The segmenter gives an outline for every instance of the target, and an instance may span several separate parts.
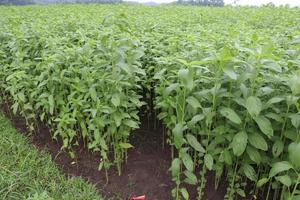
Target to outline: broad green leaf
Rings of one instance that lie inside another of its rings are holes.
[[[251,160],[255,162],[256,164],[260,164],[262,159],[260,153],[254,148],[250,146],[249,145],[246,149],[246,151]]]
[[[187,61],[183,59],[176,59],[177,61],[185,66],[189,66],[189,65],[188,61]]]
[[[245,191],[239,188],[236,189],[237,194],[238,194],[242,197],[246,197]]]
[[[193,160],[189,154],[188,153],[184,153],[183,155],[182,153],[182,160],[184,165],[188,171],[193,171],[194,169],[194,165]]]
[[[124,121],[123,119],[123,124],[127,125],[128,127],[135,128],[139,128],[138,123],[130,119],[125,119]]]
[[[122,115],[119,113],[114,113],[113,116],[113,118],[117,127],[119,127],[121,124],[122,119]]]
[[[95,87],[90,87],[89,89],[89,93],[93,101],[97,101],[98,97],[97,98],[97,93]]]
[[[238,75],[234,70],[234,69],[229,67],[225,67],[223,70],[226,75],[231,79],[233,80],[237,80]]]
[[[271,122],[266,118],[262,116],[256,116],[258,117],[254,117],[255,122],[257,123],[260,129],[264,134],[270,138],[273,136],[273,130]]]
[[[198,181],[196,176],[193,172],[186,170],[185,169],[184,173],[186,177],[184,181],[189,184],[193,185],[197,184]]]
[[[207,168],[207,169],[212,170],[213,166],[213,157],[209,154],[205,154],[204,159],[204,163]]]
[[[300,114],[293,114],[289,116],[291,119],[292,124],[297,130],[299,128],[300,124]]]
[[[261,187],[269,181],[269,179],[267,178],[261,178],[257,183],[257,187]]]
[[[165,89],[163,93],[164,96],[166,96],[170,95],[173,91],[177,89],[179,85],[178,83],[173,83],[175,84],[172,84],[165,88]]]
[[[290,144],[288,148],[288,153],[289,159],[292,164],[295,168],[300,168],[300,143],[296,143],[294,142]]]
[[[282,117],[280,115],[273,113],[268,113],[264,116],[270,119],[272,119],[278,122],[282,123],[284,121]]]
[[[180,191],[184,199],[185,200],[189,200],[189,194],[187,190],[185,189],[187,188],[181,188]]]
[[[195,97],[191,96],[189,96],[186,100],[186,102],[194,108],[194,109],[201,108],[201,104],[199,102]]]
[[[124,149],[134,148],[133,147],[130,143],[129,143],[119,143],[119,146]]]
[[[222,115],[227,118],[234,123],[239,124],[243,123],[242,122],[240,118],[236,113],[235,111],[230,108],[222,108],[220,111],[221,115]]]
[[[231,146],[233,149],[233,151],[234,155],[239,156],[241,156],[244,152],[246,148],[248,139],[247,133],[243,131],[242,131],[238,133],[234,136],[234,137],[232,141]]]
[[[203,147],[198,141],[196,137],[190,134],[187,134],[186,137],[187,141],[191,146],[194,150],[199,151],[197,152],[205,153],[205,149]]]
[[[117,107],[120,105],[120,98],[118,94],[114,94],[112,97],[111,101],[114,106]]]
[[[292,181],[290,177],[291,176],[285,175],[281,176],[276,176],[275,179],[280,182],[284,185],[288,187],[290,187],[292,183]]]
[[[186,88],[186,89],[191,90],[192,90],[194,86],[193,73],[192,74],[191,70],[187,69],[180,69],[178,72],[179,79],[180,79],[183,84]]]
[[[269,176],[270,178],[273,177],[282,172],[287,171],[293,168],[293,167],[289,162],[285,161],[280,161],[282,162],[278,162],[273,164],[271,169],[269,173]]]
[[[19,105],[16,101],[12,106],[11,106],[13,110],[13,114],[16,115],[18,111]],[[51,114],[51,113],[50,112],[50,114]]]
[[[275,104],[281,102],[285,100],[285,98],[281,97],[274,97],[270,99],[267,103],[267,105],[270,105]]]
[[[268,150],[268,145],[264,138],[260,134],[256,133],[251,133],[250,135],[249,133],[248,139],[249,143],[254,147],[261,150],[266,151]]]
[[[190,127],[191,125],[191,128],[198,122],[204,119],[205,117],[205,115],[201,114],[197,114],[199,115],[195,115],[188,123]]]
[[[277,139],[274,143],[272,148],[272,152],[274,157],[279,157],[283,151],[284,147],[284,144],[281,140]]]
[[[178,123],[178,125],[177,123],[172,131],[174,140],[175,147],[178,149],[180,149],[184,142],[183,135],[184,128],[182,124]]]
[[[168,70],[165,68],[164,68],[158,72],[154,75],[153,79],[162,79],[164,77],[164,73]]]
[[[300,77],[297,75],[293,75],[293,76],[289,78],[289,83],[288,81],[289,86],[292,91],[293,95],[297,95],[300,94]]]
[[[260,113],[262,109],[262,104],[259,98],[254,96],[251,96],[247,98],[246,103],[246,107],[249,113],[252,117],[258,116]]]
[[[244,164],[242,167],[242,169],[247,178],[248,178],[253,181],[256,182],[257,180],[257,174],[253,167],[252,166],[248,164]]]
[[[223,156],[224,160],[227,165],[232,165],[233,164],[231,155],[229,150],[225,149],[223,152]]]
[[[174,158],[176,159],[173,159],[170,170],[171,170],[172,176],[173,177],[177,177],[180,172],[180,166],[181,162],[179,158]]]

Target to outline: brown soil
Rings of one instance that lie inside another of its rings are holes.
[[[32,142],[38,149],[48,151],[51,155],[55,163],[61,168],[63,172],[69,176],[80,176],[94,184],[99,189],[101,194],[107,199],[118,200],[124,200],[136,195],[146,195],[147,200],[171,200],[170,192],[174,186],[168,170],[171,162],[170,147],[162,148],[162,135],[160,130],[151,130],[144,126],[133,133],[130,139],[131,144],[135,147],[128,152],[128,162],[122,166],[122,175],[119,177],[114,167],[108,171],[109,182],[106,184],[105,171],[98,171],[99,156],[88,151],[80,146],[75,149],[76,157],[73,161],[67,152],[60,150],[61,142],[52,139],[48,129],[45,125],[41,124],[37,133],[29,137]],[[218,191],[214,191],[214,179],[212,174],[208,174],[204,200],[222,200],[226,191],[226,185],[222,183]],[[22,133],[28,135],[24,119],[20,117],[9,117],[8,108],[2,105],[5,114],[11,121],[14,127]],[[191,193],[191,200],[196,199],[196,188],[188,186],[188,189]]]

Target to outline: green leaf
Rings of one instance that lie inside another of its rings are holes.
[[[13,110],[13,114],[16,115],[18,111],[19,106],[18,102],[16,102],[11,106]]]
[[[275,177],[276,180],[280,182],[284,185],[288,187],[290,187],[292,183],[292,181],[290,177],[291,176],[285,175],[281,176],[279,176]]]
[[[177,123],[172,131],[174,140],[175,147],[178,149],[180,149],[184,142],[183,135],[184,128],[182,124],[178,123],[178,125]]]
[[[257,181],[257,177],[256,173],[254,169],[251,165],[247,164],[244,164],[242,167],[242,169],[247,178],[248,178],[253,181],[255,182]]]
[[[259,98],[258,98],[254,96],[251,96],[247,98],[246,103],[246,107],[249,113],[252,117],[258,116],[260,113],[262,109],[262,104]]]
[[[281,140],[277,139],[274,143],[272,148],[272,152],[274,156],[275,157],[279,157],[283,151],[284,149],[284,144]]]
[[[289,87],[291,88],[293,95],[297,95],[300,94],[300,77],[297,75],[293,75],[293,76],[289,78]]]
[[[271,169],[269,173],[269,176],[270,178],[273,177],[282,172],[287,171],[293,168],[291,164],[289,162],[285,161],[280,161],[282,162],[278,162],[273,164]]]
[[[282,117],[280,115],[273,113],[268,113],[264,116],[270,119],[272,119],[278,122],[282,123],[284,121]]]
[[[257,123],[261,131],[270,138],[273,136],[273,130],[271,122],[266,118],[262,116],[256,116],[258,117],[254,117],[255,122]]]
[[[290,144],[288,148],[288,153],[290,162],[292,163],[295,168],[300,168],[300,143],[296,143],[294,142]]]
[[[97,93],[95,87],[90,87],[89,90],[90,95],[93,101],[97,101],[98,97],[97,98]]]
[[[175,158],[172,162],[170,170],[171,170],[172,176],[173,177],[177,177],[180,172],[180,166],[181,162],[179,158]]]
[[[245,191],[239,188],[236,189],[237,194],[238,194],[242,197],[246,197]]]
[[[192,129],[193,127],[191,126],[193,126],[198,122],[204,119],[205,117],[205,115],[201,114],[197,114],[199,115],[195,115],[188,123],[189,127],[190,125]]]
[[[130,143],[129,143],[119,143],[119,146],[124,149],[134,148],[133,147]]]
[[[260,134],[256,133],[251,133],[253,134],[249,134],[248,139],[249,143],[254,147],[261,150],[266,151],[268,150],[268,145],[264,138]]]
[[[300,124],[300,114],[293,114],[289,116],[291,119],[292,124],[297,130],[299,128]]]
[[[205,154],[204,159],[204,163],[207,168],[207,169],[212,170],[213,166],[213,157],[209,154]]]
[[[189,154],[188,153],[184,153],[183,155],[182,153],[182,160],[184,165],[188,171],[193,171],[194,169],[194,165],[193,160]]]
[[[193,172],[186,170],[185,169],[184,173],[186,177],[186,179],[184,181],[189,184],[193,185],[197,184],[198,181],[196,176]]]
[[[225,149],[223,152],[223,155],[225,163],[229,165],[232,165],[233,161],[232,163],[232,159],[231,154],[229,150]]]
[[[232,146],[234,155],[239,156],[241,156],[244,152],[246,148],[247,144],[248,137],[246,132],[242,131],[238,133],[237,133],[234,137],[232,141],[231,146]]]
[[[233,80],[237,80],[238,75],[239,74],[235,73],[234,69],[229,67],[225,67],[223,70],[226,75],[231,79]]]
[[[120,98],[118,94],[114,94],[112,97],[111,101],[114,106],[117,107],[120,105]]]
[[[195,97],[191,96],[189,96],[186,100],[189,105],[191,105],[194,109],[201,108],[201,106],[199,102]]]
[[[119,127],[121,124],[122,119],[122,115],[119,113],[114,113],[113,116],[113,118],[117,127]]]
[[[275,104],[281,102],[285,100],[285,98],[281,97],[274,97],[272,98],[265,104],[270,105]]]
[[[249,145],[246,149],[246,151],[251,160],[255,162],[256,164],[260,164],[262,159],[259,152],[254,148],[250,146]]]
[[[181,188],[180,191],[184,199],[185,200],[189,200],[189,194],[187,190],[185,189],[187,188]]]
[[[222,115],[227,118],[234,123],[239,124],[243,123],[242,122],[240,118],[236,113],[235,111],[230,108],[222,108],[220,111],[221,115]]]
[[[175,84],[172,84],[165,88],[165,89],[163,93],[164,96],[167,96],[171,94],[171,92],[177,89],[179,85],[178,83],[173,83]]]
[[[123,120],[123,124],[127,125],[127,126],[136,129],[134,128],[139,128],[139,127],[137,122],[129,119],[125,119],[127,120]]]
[[[202,145],[198,142],[196,137],[190,134],[187,134],[186,137],[188,143],[190,144],[192,148],[199,152],[204,153],[205,153],[205,150]]]
[[[187,88],[185,89],[192,90],[194,86],[193,75],[192,71],[188,69],[180,69],[178,72],[178,76],[182,83],[182,84]]]
[[[264,178],[260,179],[257,183],[257,187],[261,187],[269,181],[269,179],[267,178]]]
[[[168,70],[165,68],[163,68],[163,69],[159,71],[154,75],[153,79],[157,79],[158,80],[163,78],[164,77],[164,73]]]

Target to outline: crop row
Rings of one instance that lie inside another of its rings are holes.
[[[145,103],[141,101],[143,91],[148,103],[148,113],[154,113],[162,121],[167,130],[167,140],[172,149],[172,164],[169,171],[176,186],[172,191],[174,199],[191,199],[185,184],[197,185],[198,193],[197,199],[202,199],[206,182],[206,172],[214,171],[216,189],[222,179],[226,180],[228,186],[225,199],[234,199],[251,195],[259,199],[285,199],[294,200],[299,198],[300,166],[300,146],[299,139],[300,117],[299,111],[300,85],[300,47],[299,10],[284,8],[213,8],[167,7],[150,8],[146,7],[116,5],[118,6],[79,6],[8,8],[0,21],[0,89],[7,104],[11,105],[13,112],[23,115],[31,132],[38,132],[39,121],[45,122],[49,127],[54,138],[63,140],[62,148],[67,149],[73,157],[72,147],[82,143],[91,150],[99,153],[100,160],[99,169],[107,169],[115,164],[121,174],[121,163],[127,159],[127,149],[132,147],[128,141],[130,133],[139,126],[139,109]],[[115,14],[107,14],[114,9]],[[39,13],[39,9],[46,13]],[[17,15],[16,10],[22,14]]]

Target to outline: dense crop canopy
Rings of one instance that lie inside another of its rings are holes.
[[[266,198],[299,199],[300,165],[299,143],[300,113],[299,101],[300,95],[300,9],[284,8],[209,8],[177,7],[101,6],[28,7],[21,8],[9,7],[1,7],[0,32],[0,86],[2,94],[12,106],[14,113],[18,112],[25,117],[31,130],[36,130],[36,121],[41,120],[49,124],[54,137],[62,138],[65,148],[71,148],[83,139],[88,148],[100,153],[100,168],[109,168],[114,162],[121,172],[121,163],[126,157],[126,150],[132,147],[128,141],[129,134],[139,126],[138,110],[142,105],[140,91],[146,92],[149,112],[154,112],[167,128],[167,140],[173,149],[173,160],[170,167],[170,173],[176,186],[172,191],[174,199],[189,199],[189,193],[183,182],[198,186],[198,199],[202,198],[206,181],[206,171],[215,171],[216,188],[222,177],[226,177],[228,188],[225,199],[235,199],[236,196],[257,195],[260,191]],[[245,191],[247,185],[252,186],[253,190]],[[114,158],[109,157],[112,149]]]

